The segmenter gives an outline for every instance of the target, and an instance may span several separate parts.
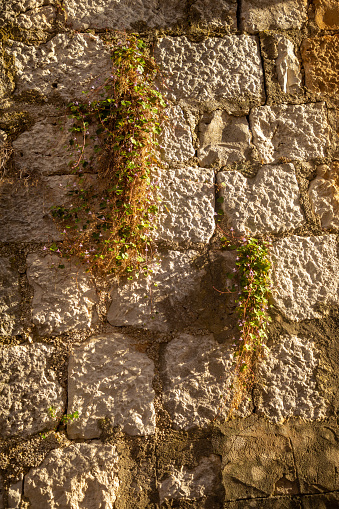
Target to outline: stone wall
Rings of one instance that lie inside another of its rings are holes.
[[[339,507],[339,334],[338,330],[339,126],[339,85],[337,57],[339,48],[339,8],[336,0],[31,0],[0,0],[0,168],[1,174],[0,317],[1,340],[0,389],[0,509],[151,509],[170,508],[243,509],[310,509]],[[95,77],[109,72],[110,60],[105,38],[116,29],[140,32],[151,49],[166,79],[165,94],[169,100],[168,119],[160,139],[164,167],[159,174],[161,206],[153,277],[131,281],[95,280],[75,262],[63,262],[48,250],[50,245],[63,239],[50,214],[51,206],[67,202],[71,179],[67,148],[67,123],[62,112],[68,101],[79,99]],[[256,384],[233,418],[229,419],[233,342],[237,333],[235,295],[223,293],[231,285],[228,275],[236,265],[234,251],[222,251],[214,222],[222,195],[223,227],[272,237],[273,285],[268,360],[259,367]],[[61,416],[75,412],[80,416],[64,425]]]

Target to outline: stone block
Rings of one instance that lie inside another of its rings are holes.
[[[212,236],[215,228],[215,211],[214,207],[215,197],[214,173],[212,170],[196,168],[180,168],[176,169],[165,169],[159,172],[159,188],[158,195],[160,199],[158,222],[158,228],[156,234],[156,238],[160,240],[173,241],[178,242],[182,241],[201,242],[208,243]]]
[[[79,417],[68,424],[68,434],[70,438],[75,439],[83,438],[87,439],[98,438],[102,431],[99,425],[99,419],[109,418],[114,426],[121,426],[122,430],[131,435],[148,435],[155,432],[154,391],[152,387],[152,382],[154,375],[154,363],[143,353],[137,351],[136,345],[128,337],[118,334],[111,334],[92,337],[87,343],[75,348],[70,358],[68,376],[68,414],[78,410]]]
[[[21,474],[20,477],[19,481],[16,482],[10,485],[8,491],[8,509],[19,509],[22,497],[23,487],[23,474]]]
[[[110,57],[110,52],[100,38],[91,34],[82,34],[76,33],[71,35],[63,33],[55,36],[48,42],[37,47],[26,45],[20,42],[8,41],[6,48],[6,52],[15,59],[16,77],[16,94],[34,90],[47,97],[57,94],[66,100],[84,97],[82,91],[88,91],[93,86],[98,86],[100,80],[104,80],[111,68]]]
[[[210,0],[196,0],[190,5],[188,13],[189,19],[200,26],[215,29],[220,29],[237,30],[237,4],[236,0],[214,0],[212,5]]]
[[[25,477],[24,488],[24,495],[28,498],[32,508],[57,509],[70,509],[83,507],[87,509],[110,508],[114,507],[120,482],[118,478],[118,457],[115,446],[94,442],[90,443],[74,443],[64,448],[56,449],[50,452],[39,467],[31,469]]]
[[[199,336],[194,336],[182,333],[165,346],[163,378],[164,382],[163,397],[164,406],[170,414],[176,429],[188,430],[197,427],[207,427],[215,417],[226,418],[232,402],[232,392],[230,388],[234,378],[233,356],[233,349],[220,344],[214,340],[213,335]],[[250,406],[248,401],[244,401],[236,412],[239,416],[244,417],[250,413]]]
[[[162,158],[169,163],[182,163],[192,158],[195,154],[193,143],[192,134],[189,126],[184,117],[182,109],[178,106],[173,106],[164,111],[168,118],[164,121],[164,125],[162,127],[162,131],[159,137],[159,141]]]
[[[248,232],[252,235],[256,235],[272,233],[280,233],[300,226],[304,221],[299,201],[300,194],[292,163],[274,166],[266,165],[260,168],[256,177],[249,179],[245,178],[239,171],[218,172],[217,179],[220,189],[220,193],[224,200],[221,206],[229,226],[242,233]]]
[[[339,5],[337,0],[314,0],[315,12],[315,20],[320,29],[336,30],[339,29]]]
[[[305,84],[308,89],[319,97],[324,98],[330,97],[337,101],[339,89],[339,81],[337,65],[337,57],[339,49],[339,34],[329,35],[304,40],[301,47],[301,52],[303,64],[305,72]]]
[[[0,24],[3,25],[18,26],[24,29],[47,30],[51,29],[55,19],[56,11],[51,5],[53,1],[47,0],[0,0]]]
[[[271,251],[273,265],[272,276],[272,302],[286,318],[298,321],[306,319],[321,317],[328,306],[339,304],[338,285],[339,264],[337,254],[336,239],[334,235],[325,235],[317,237],[304,237],[292,236],[275,242]]]
[[[219,38],[211,37],[199,43],[191,42],[185,36],[179,37],[165,37],[160,40],[155,50],[155,57],[164,74],[167,78],[164,93],[170,99],[176,101],[180,99],[209,102],[225,100],[249,104],[261,104],[264,100],[263,74],[258,43],[255,37],[244,35],[234,36]]]
[[[42,257],[36,254],[30,254],[27,258],[27,273],[28,281],[33,287],[34,293],[32,307],[32,313],[33,323],[37,325],[39,330],[45,334],[59,334],[74,330],[88,329],[97,323],[97,316],[95,305],[98,301],[97,295],[94,284],[89,274],[85,272],[84,268],[78,264],[66,261],[56,255],[49,255]],[[58,268],[62,264],[65,268]]]
[[[319,158],[326,157],[330,142],[330,128],[328,124],[326,107],[324,103],[312,103],[304,105],[293,105],[265,106],[253,109],[250,114],[250,124],[253,135],[253,142],[257,149],[263,164],[271,163],[288,162],[292,160],[307,161]]]
[[[251,136],[248,123],[246,117],[236,117],[229,115],[226,111],[216,110],[210,113],[204,113],[199,123],[199,137],[200,147],[198,151],[199,165],[206,167],[210,166],[216,163],[221,166],[236,162],[246,161],[251,153]]]
[[[262,382],[262,400],[257,408],[272,422],[281,422],[291,417],[298,417],[304,420],[317,420],[326,417],[327,410],[325,401],[318,390],[315,376],[315,372],[319,364],[319,356],[312,342],[306,338],[284,335],[279,338],[279,342],[271,348],[264,362],[260,364],[258,375]]]
[[[159,488],[160,504],[165,500],[198,499],[209,495],[213,495],[218,484],[221,461],[219,457],[213,454],[208,457],[203,457],[195,468],[191,469],[183,467],[179,470],[172,466],[172,474],[159,483]]]
[[[64,390],[58,382],[54,371],[49,368],[49,360],[54,351],[53,347],[41,344],[27,344],[15,346],[3,347],[0,353],[1,362],[0,379],[0,433],[3,438],[14,437],[24,437],[52,428],[57,425],[63,413],[66,402],[66,395]],[[48,411],[48,407],[53,407],[55,411],[55,418]]]
[[[240,15],[242,29],[250,33],[254,33],[266,30],[275,30],[280,29],[284,30],[301,28],[307,20],[307,0],[242,0]]]
[[[20,294],[19,275],[16,269],[12,267],[13,260],[4,257],[0,257],[0,335],[9,336],[19,334],[22,330],[20,323],[20,306],[21,298]]]
[[[274,37],[276,41],[278,55],[276,59],[276,69],[280,86],[284,93],[291,94],[297,94],[301,91],[302,79],[299,61],[295,54],[294,46],[291,40],[282,35],[275,35]]]
[[[313,210],[320,219],[322,228],[326,229],[339,228],[339,162],[332,162],[331,167],[324,165],[317,166],[317,176],[310,184],[308,192]]]

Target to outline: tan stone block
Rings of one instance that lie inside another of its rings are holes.
[[[314,0],[315,10],[315,20],[318,26],[323,29],[339,29],[339,5],[338,0]]]

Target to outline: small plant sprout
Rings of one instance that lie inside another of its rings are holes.
[[[78,410],[68,414],[61,415],[59,422],[53,429],[54,432],[56,432],[58,427],[58,425],[66,426],[69,422],[71,422],[76,419],[79,418],[79,414]],[[56,408],[52,406],[49,406],[47,410],[48,415],[53,419],[57,419],[58,417]],[[44,439],[48,438],[47,437],[47,433],[40,433],[40,436]]]

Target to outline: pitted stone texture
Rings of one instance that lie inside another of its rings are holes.
[[[260,31],[267,30],[301,28],[307,20],[307,0],[242,0],[241,7],[241,23],[242,29],[248,32],[253,33]]]
[[[89,275],[84,271],[83,267],[63,260],[56,255],[48,255],[42,258],[36,254],[30,254],[27,258],[27,275],[29,283],[33,286],[34,292],[32,313],[34,322],[42,333],[51,334],[58,334],[73,330],[87,329],[97,324],[97,314],[94,306],[98,300],[94,285]],[[61,263],[65,268],[57,268]]]
[[[87,439],[98,438],[103,431],[98,424],[100,419],[109,418],[114,426],[121,426],[122,430],[131,435],[148,435],[155,432],[154,392],[152,386],[152,382],[154,375],[154,363],[143,353],[137,351],[136,346],[128,337],[118,334],[95,336],[85,344],[75,348],[70,358],[68,376],[68,413],[79,411],[79,418],[68,423],[68,436],[73,439],[83,438]]]
[[[232,348],[221,345],[214,340],[213,335],[203,336],[193,336],[186,334],[181,334],[166,345],[164,357],[164,366],[163,374],[164,384],[163,397],[164,405],[172,417],[175,428],[187,430],[197,427],[207,427],[217,415],[227,416],[232,400],[232,395],[229,387],[232,383],[234,375]],[[249,403],[245,400],[236,412],[239,416],[244,417],[250,413]]]
[[[320,219],[322,228],[327,229],[332,228],[339,229],[339,162],[332,162],[331,168],[326,165],[320,165],[317,169],[317,177],[311,182],[308,193],[309,195],[313,210]]]
[[[237,26],[237,20],[236,16],[237,10],[237,4],[236,0],[214,0],[212,4],[211,4],[210,0],[195,0],[189,9],[188,13],[190,19],[201,26],[216,29],[220,28],[232,30],[236,30]]]
[[[1,362],[0,379],[0,433],[3,438],[14,436],[26,437],[46,429],[51,429],[58,424],[66,403],[66,395],[64,390],[57,381],[56,374],[49,367],[49,359],[55,351],[53,347],[41,344],[33,344],[3,347],[0,353]],[[47,410],[52,406],[55,410],[56,417],[52,417]]]
[[[46,96],[56,93],[61,95],[63,99],[83,98],[82,91],[90,89],[95,77],[102,81],[111,69],[110,54],[108,49],[99,37],[89,34],[83,34],[75,33],[74,35],[58,34],[45,44],[42,44],[38,47],[28,46],[20,42],[9,41],[6,52],[15,57],[16,76],[17,80],[16,93],[25,92],[31,90],[35,90]]]
[[[183,99],[197,101],[227,100],[257,104],[264,102],[263,74],[260,55],[257,41],[253,36],[241,35],[221,38],[211,37],[200,43],[190,42],[185,36],[179,37],[165,37],[161,39],[156,48],[155,54],[157,62],[167,78],[164,92],[169,99],[174,100]]]
[[[198,153],[199,164],[207,167],[215,163],[219,165],[226,165],[238,161],[244,161],[249,157],[251,149],[251,136],[248,123],[246,117],[236,117],[229,115],[226,111],[216,110],[211,113],[204,113],[199,124],[199,136],[200,146]]]
[[[315,371],[319,364],[319,357],[312,342],[306,338],[284,335],[279,338],[279,343],[272,347],[264,363],[260,364],[258,375],[262,378],[262,401],[257,408],[272,422],[282,422],[290,417],[299,417],[305,420],[314,420],[326,417],[326,402],[317,389]]]
[[[250,116],[250,124],[253,135],[253,143],[257,147],[259,155],[262,159],[262,164],[283,162],[280,160],[297,160],[306,161],[318,158],[326,157],[329,145],[330,129],[327,120],[327,115],[325,103],[313,103],[304,105],[291,105],[265,106],[252,109]]]
[[[222,206],[228,224],[239,232],[255,235],[269,233],[280,233],[300,226],[304,221],[299,201],[300,194],[292,163],[283,165],[261,167],[254,179],[247,179],[238,171],[220,172],[217,177],[221,195],[224,199]]]
[[[183,241],[190,241],[195,243],[202,242],[207,243],[212,236],[215,228],[214,212],[215,214],[214,203],[215,188],[214,181],[214,172],[208,169],[192,168],[180,168],[174,170],[166,169],[159,172],[159,184],[160,188],[158,192],[161,201],[159,206],[158,227],[156,235],[157,239],[162,240],[166,240],[178,242]]]
[[[0,24],[5,25],[6,24],[26,29],[32,29],[47,30],[51,29],[54,21],[56,12],[54,8],[50,5],[52,2],[48,0],[0,0]]]
[[[318,26],[322,29],[329,29],[331,30],[339,28],[339,5],[337,0],[314,0],[315,10],[315,20]]]
[[[51,207],[58,205],[66,205],[73,200],[68,195],[71,185],[74,181],[74,176],[55,176],[40,179],[40,182],[26,185],[23,183],[13,183],[11,180],[3,181],[0,192],[0,201],[1,237],[2,242],[46,242],[62,240],[63,237],[53,220],[51,213]]]
[[[182,467],[179,471],[172,466],[172,474],[159,483],[159,488],[160,504],[166,499],[178,500],[181,499],[198,499],[209,495],[213,495],[218,484],[219,473],[221,465],[221,461],[219,457],[213,454],[208,457],[203,457],[199,462],[198,466],[192,469]]]
[[[8,491],[8,509],[19,509],[21,501],[23,489],[23,474],[21,474],[20,477],[19,481],[10,485]]]
[[[64,448],[56,449],[50,452],[39,467],[31,469],[25,477],[24,488],[24,495],[28,498],[32,508],[57,509],[69,509],[82,508],[86,509],[113,508],[116,499],[119,486],[119,481],[117,473],[118,467],[118,457],[115,446],[92,442],[91,444],[83,443],[74,443]]]
[[[339,265],[337,255],[336,239],[334,235],[326,235],[318,237],[302,237],[294,236],[277,241],[273,246],[271,252],[273,264],[273,288],[272,292],[273,304],[289,319],[298,321],[313,318],[318,318],[322,316],[322,309],[327,306],[339,304],[338,286],[339,280]]]
[[[6,257],[0,257],[0,335],[9,336],[19,334],[22,329],[20,325],[20,300],[21,302],[19,279],[19,275],[17,271],[13,266],[14,259],[4,258]]]
[[[339,34],[329,35],[304,40],[301,49],[302,58],[305,71],[305,84],[308,89],[320,97],[330,97],[338,100],[339,85],[339,81],[337,65],[337,57],[339,49]]]
[[[179,22],[185,18],[185,3],[180,0],[173,0],[169,2],[165,0],[97,0],[94,3],[90,0],[65,0],[64,4],[68,19],[68,21],[74,29],[85,29],[89,28],[100,29],[128,30],[133,29],[136,31],[140,28],[169,27]]]
[[[299,61],[295,54],[294,46],[291,40],[284,36],[280,35],[275,35],[277,46],[278,56],[276,60],[276,67],[280,86],[284,93],[293,94],[298,94],[301,90],[302,79]]]
[[[165,111],[168,118],[164,123],[159,139],[159,143],[162,157],[166,162],[180,163],[190,160],[195,154],[192,136],[189,125],[187,123],[184,117],[182,109],[178,106],[173,106]]]
[[[147,278],[143,277],[137,280],[114,287],[111,292],[112,302],[107,315],[107,319],[110,324],[116,326],[129,325],[137,327],[144,327],[152,330],[169,331],[173,326],[173,319],[177,314],[176,326],[180,327],[183,321],[182,314],[187,314],[186,301],[187,297],[199,292],[201,278],[205,273],[205,269],[199,269],[194,265],[194,260],[199,254],[195,251],[180,252],[176,251],[170,251],[163,255],[161,261],[154,261],[153,266],[154,273]]]

